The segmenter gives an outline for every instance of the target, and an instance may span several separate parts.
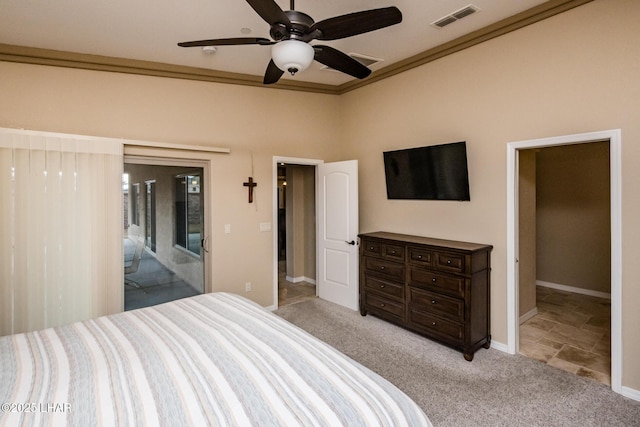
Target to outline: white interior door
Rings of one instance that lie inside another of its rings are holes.
[[[318,164],[317,199],[317,210],[318,232],[317,244],[318,272],[317,278],[318,294],[320,298],[336,303],[356,311],[359,305],[358,282],[359,275],[358,268],[359,258],[358,243],[358,165],[357,160]]]

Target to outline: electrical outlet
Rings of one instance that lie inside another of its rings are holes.
[[[251,292],[252,290],[252,286],[251,282],[246,282],[245,285],[245,291],[247,292]]]

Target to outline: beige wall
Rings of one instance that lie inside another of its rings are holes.
[[[491,326],[494,341],[507,342],[506,164],[507,142],[620,128],[622,132],[622,201],[623,385],[640,390],[640,363],[636,356],[640,351],[640,314],[635,303],[640,300],[640,215],[640,167],[640,60],[640,2],[633,0],[597,0],[562,14],[342,96],[345,118],[344,141],[349,150],[346,157],[359,159],[360,173],[360,232],[383,230],[493,244],[492,263]],[[456,141],[467,140],[471,202],[435,202],[386,200],[382,151]]]
[[[518,222],[518,276],[519,314],[520,318],[530,313],[537,307],[536,298],[536,154],[535,150],[521,150],[518,154],[519,160],[518,169],[519,173],[518,186],[518,213],[519,217]]]
[[[566,146],[543,148],[537,154],[537,279],[546,282],[610,294],[611,256],[610,188],[609,149],[608,141]]]
[[[203,144],[231,147],[232,153],[215,156],[212,164],[213,260],[214,289],[244,293],[244,283],[251,280],[255,290],[248,295],[263,306],[273,304],[272,234],[259,232],[259,222],[272,222],[272,155],[334,160],[359,159],[360,231],[384,230],[492,244],[492,338],[499,343],[507,342],[506,259],[506,143],[513,141],[618,128],[622,128],[623,250],[623,385],[640,391],[640,363],[636,356],[640,351],[640,313],[634,307],[640,299],[640,216],[640,170],[637,166],[640,159],[640,25],[640,2],[633,0],[597,0],[568,12],[339,97],[287,91],[16,64],[0,63],[0,126],[178,143]],[[467,140],[471,193],[471,202],[387,201],[382,160],[382,150]],[[243,183],[253,168],[257,184],[255,204],[249,204]],[[224,224],[232,224],[232,233],[224,234]]]
[[[301,158],[340,160],[341,105],[339,97],[326,95],[161,78],[0,62],[0,127],[5,127],[184,144],[193,144],[231,148],[231,154],[200,155],[211,159],[211,211],[213,222],[211,233],[212,282],[214,291],[230,291],[242,294],[265,306],[273,305],[273,232],[260,232],[259,223],[272,223],[272,159],[274,155]],[[242,185],[252,173],[257,184],[252,205],[247,202],[247,189]],[[252,282],[253,291],[245,293],[245,282]],[[225,224],[231,225],[231,234],[224,233]]]

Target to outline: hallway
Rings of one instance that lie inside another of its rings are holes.
[[[305,281],[295,283],[286,281],[285,260],[278,262],[279,269],[278,274],[278,306],[280,307],[285,305],[292,304],[316,297],[316,285]]]

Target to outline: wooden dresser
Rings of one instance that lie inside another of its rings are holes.
[[[491,339],[490,330],[490,254],[493,246],[384,232],[360,234],[360,311],[362,315],[371,314],[462,351],[465,359],[471,361],[475,353],[480,347],[489,348]]]

